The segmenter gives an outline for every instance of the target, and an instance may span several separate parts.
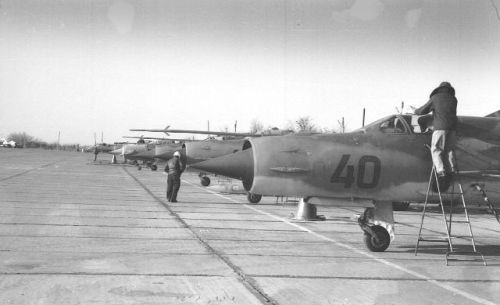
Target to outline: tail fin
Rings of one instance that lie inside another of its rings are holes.
[[[486,117],[500,118],[500,110],[497,111],[485,116]]]

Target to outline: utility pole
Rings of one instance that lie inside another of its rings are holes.
[[[343,116],[341,121],[339,120],[338,122],[340,126],[341,132],[344,133],[345,133],[345,123],[344,118]]]
[[[58,133],[57,149],[58,150],[60,150],[60,130]]]
[[[363,108],[362,124],[362,128],[364,128],[365,124],[365,108]]]

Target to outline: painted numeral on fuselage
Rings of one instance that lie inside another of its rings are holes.
[[[344,188],[350,188],[354,182],[355,181],[354,174],[354,166],[352,165],[347,165],[348,160],[349,162],[350,155],[343,155],[341,159],[330,180],[331,183],[342,183],[344,184]],[[341,176],[344,170],[345,167],[347,169],[346,174],[345,176]]]
[[[361,157],[358,162],[358,168],[356,178],[354,175],[354,165],[347,165],[351,155],[343,155],[337,167],[331,177],[330,180],[331,183],[340,183],[344,184],[344,188],[350,188],[355,181],[359,188],[373,188],[377,186],[380,178],[381,167],[381,163],[378,157],[369,155]],[[365,180],[367,164],[372,164],[373,168],[373,174],[368,182]],[[344,173],[345,168],[345,175],[341,175]]]

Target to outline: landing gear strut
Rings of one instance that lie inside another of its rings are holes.
[[[373,224],[374,214],[374,208],[367,208],[363,214],[358,219],[358,223],[364,232],[364,240],[365,244],[370,251],[375,252],[381,252],[385,251],[388,247],[390,243],[391,239],[389,234],[385,228],[379,225]]]

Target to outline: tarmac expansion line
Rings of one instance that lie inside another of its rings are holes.
[[[230,261],[230,259],[224,256],[218,251],[212,247],[190,226],[167,204],[159,198],[145,185],[138,179],[128,171],[126,167],[121,168],[133,179],[154,199],[160,204],[168,210],[172,216],[174,216],[177,221],[181,223],[183,227],[189,230],[193,235],[207,250],[218,258],[223,262],[237,275],[239,280],[244,286],[247,290],[255,296],[264,304],[270,304],[277,305],[278,303],[270,297],[263,292],[258,286],[253,279],[246,274],[237,266]],[[187,183],[191,185],[191,183]]]
[[[44,165],[29,169],[19,173],[0,179],[0,183],[1,182],[20,176],[21,176],[30,172],[44,168],[55,164],[61,162],[65,160],[60,160],[58,161],[49,163]]]

